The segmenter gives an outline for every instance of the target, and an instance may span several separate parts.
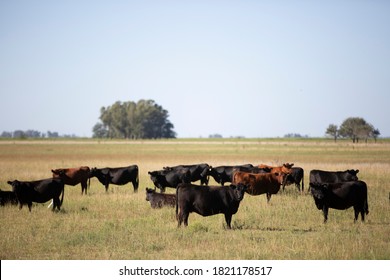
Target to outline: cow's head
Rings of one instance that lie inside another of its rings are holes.
[[[313,197],[321,200],[325,197],[325,191],[327,186],[326,184],[316,183],[310,183],[309,186],[310,184],[311,195],[312,193]]]
[[[349,181],[356,181],[358,180],[357,173],[360,171],[358,170],[347,170],[348,178]]]
[[[216,182],[220,184],[222,180],[221,179],[220,175],[215,168],[214,168],[210,166],[210,167],[207,172],[207,176],[212,176]]]
[[[97,173],[97,170],[99,170],[95,167],[94,167],[90,169],[90,177],[95,177]]]
[[[247,191],[248,186],[243,184],[240,184],[240,183],[236,185],[230,185],[230,187],[233,191],[234,199],[238,201],[241,201],[243,199],[246,189]]]
[[[151,194],[152,196],[155,192],[155,189],[146,188],[146,201],[150,201]]]
[[[20,182],[17,180],[13,180],[15,181],[8,181],[7,183],[12,186],[12,191],[15,192],[15,188],[16,189],[20,186]]]
[[[316,205],[319,210],[321,210],[323,207],[326,194],[328,190],[328,186],[327,184],[317,183],[310,183],[310,190],[313,197]]]
[[[158,171],[149,171],[148,173],[150,176],[151,180],[155,186],[156,187],[160,189],[162,191],[166,189],[164,188],[166,187],[162,186],[161,182],[164,178],[163,179],[164,175],[160,174],[162,173]]]
[[[51,171],[53,174],[54,175],[60,176],[65,174],[65,170],[63,169],[54,169],[54,170],[52,169]]]

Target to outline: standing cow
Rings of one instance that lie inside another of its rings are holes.
[[[250,173],[238,171],[234,173],[233,178],[233,184],[242,184],[248,186],[246,192],[249,194],[254,196],[263,194],[265,193],[267,197],[267,202],[269,202],[271,198],[272,194],[276,194],[279,192],[281,184],[284,184],[286,177],[291,173],[277,172],[271,171],[271,173],[259,174],[254,173]]]
[[[135,194],[138,190],[139,182],[139,170],[137,165],[131,165],[126,167],[108,168],[92,168],[90,177],[94,177],[98,178],[99,182],[105,186],[106,193],[108,190],[109,184],[124,185],[130,182],[132,183]]]
[[[291,170],[291,172],[287,177],[284,184],[283,185],[283,191],[285,190],[285,186],[287,185],[295,184],[298,190],[299,191],[303,192],[304,190],[304,170],[300,167],[292,167]],[[302,182],[302,187],[301,185]]]
[[[324,217],[324,222],[327,222],[328,216],[328,212],[329,208],[341,210],[347,209],[353,206],[355,215],[354,221],[356,222],[358,218],[359,212],[361,215],[361,220],[364,221],[365,215],[369,213],[368,209],[367,190],[367,186],[365,182],[361,181],[348,181],[350,182],[334,183],[310,183],[310,188],[316,205],[318,209],[323,211]]]
[[[76,186],[77,184],[81,184],[81,194],[85,193],[86,195],[87,193],[87,188],[90,184],[90,168],[87,166],[81,166],[83,167],[73,168],[63,168],[51,170],[53,174],[53,178],[59,178],[67,185]]]
[[[176,188],[180,183],[191,183],[191,173],[189,169],[180,169],[178,170],[165,170],[149,171],[148,174],[149,174],[152,181],[156,188],[160,189],[161,192],[165,192],[166,187],[172,188]]]
[[[64,194],[64,184],[62,180],[57,178],[51,178],[35,181],[20,181],[16,180],[12,181],[8,181],[8,184],[12,186],[13,191],[18,199],[19,205],[19,209],[22,209],[23,205],[27,203],[30,213],[32,206],[32,202],[40,203],[44,203],[52,199],[53,199],[53,211],[57,208],[59,211],[63,202]],[[61,201],[60,198],[61,192],[62,194]]]
[[[208,175],[210,167],[207,163],[200,163],[202,164],[183,165],[179,165],[171,167],[166,167],[162,168],[165,170],[172,171],[180,171],[184,170],[185,171],[188,169],[190,172],[191,182],[194,182],[200,180],[200,184],[203,185],[208,185],[209,177]]]
[[[225,215],[225,220],[228,228],[231,229],[231,223],[232,215],[237,213],[240,203],[243,199],[246,188],[244,185],[231,185],[227,187],[216,186],[203,186],[205,187],[182,183],[184,184],[179,184],[176,190],[176,215],[178,222],[178,226],[179,228],[184,221],[184,226],[188,226],[188,218],[190,213],[193,212],[203,216],[209,216],[221,213]]]

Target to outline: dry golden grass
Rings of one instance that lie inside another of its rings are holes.
[[[88,195],[82,196],[80,186],[66,187],[63,208],[59,213],[53,213],[44,205],[36,205],[30,214],[25,206],[22,210],[9,206],[0,208],[1,229],[0,250],[0,259],[318,259],[390,259],[390,207],[389,194],[390,142],[352,145],[348,142],[335,143],[322,140],[292,141],[231,140],[217,141],[202,140],[144,141],[131,142],[123,141],[81,141],[32,141],[0,142],[0,186],[3,191],[11,189],[6,182],[13,179],[32,180],[50,177],[52,168],[82,166],[111,167],[138,164],[140,169],[140,187],[138,193],[133,193],[133,185],[111,186],[107,194],[96,178],[92,179]],[[145,188],[153,186],[147,172],[170,165],[206,162],[213,166],[229,164],[256,163],[278,164],[291,161],[305,169],[305,190],[308,186],[308,177],[310,169],[341,170],[352,168],[360,170],[359,177],[368,183],[370,212],[365,223],[353,221],[353,209],[341,211],[330,209],[328,224],[323,224],[322,212],[318,211],[311,196],[307,194],[298,194],[294,186],[287,187],[285,192],[272,196],[271,202],[267,205],[265,196],[245,196],[236,215],[232,219],[233,230],[226,230],[223,215],[202,217],[194,213],[190,214],[188,228],[177,228],[174,208],[152,209],[145,199]]]

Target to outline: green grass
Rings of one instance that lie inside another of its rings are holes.
[[[60,213],[53,213],[44,205],[35,205],[30,214],[26,206],[22,210],[9,206],[0,208],[0,259],[7,259],[218,259],[390,259],[390,207],[389,194],[390,142],[352,144],[348,140],[335,143],[331,140],[309,139],[300,141],[280,139],[186,139],[151,141],[101,141],[84,139],[77,141],[0,141],[0,186],[2,190],[9,190],[8,180],[33,180],[51,177],[51,168],[84,166],[111,167],[138,164],[140,169],[140,190],[135,194],[131,185],[121,186],[110,186],[108,194],[96,178],[92,179],[89,195],[81,196],[81,186],[66,186],[63,208]],[[258,163],[277,164],[292,162],[304,168],[306,190],[308,186],[308,177],[310,169],[343,170],[351,168],[360,170],[359,177],[368,184],[370,213],[365,223],[353,221],[353,209],[342,211],[330,209],[328,223],[324,225],[322,213],[318,211],[311,196],[307,194],[298,194],[294,186],[287,187],[285,192],[272,196],[271,202],[267,205],[265,196],[250,196],[246,194],[237,214],[232,217],[232,230],[225,229],[224,215],[205,217],[190,213],[188,228],[177,228],[174,208],[152,209],[145,199],[145,188],[153,186],[147,172],[170,165],[206,162],[214,166],[227,164]]]

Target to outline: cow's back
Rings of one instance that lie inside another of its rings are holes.
[[[311,170],[310,173],[309,177],[310,179],[310,183],[338,183],[350,181],[356,181],[358,176],[350,174],[349,173],[348,171],[331,171],[315,170]]]

